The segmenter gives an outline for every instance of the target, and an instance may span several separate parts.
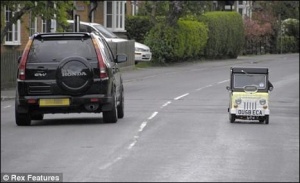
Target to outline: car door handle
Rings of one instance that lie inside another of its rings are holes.
[[[49,69],[42,66],[40,66],[36,68],[39,70],[44,70],[45,71]]]

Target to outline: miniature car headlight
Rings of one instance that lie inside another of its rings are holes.
[[[237,105],[241,104],[242,100],[239,98],[235,100],[235,102]]]
[[[265,105],[266,104],[266,100],[264,99],[262,99],[259,101],[261,105]]]

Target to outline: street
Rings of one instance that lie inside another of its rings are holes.
[[[159,67],[141,68],[123,72],[123,76],[125,91],[125,116],[115,124],[107,124],[102,122],[102,114],[46,114],[44,121],[33,121],[31,126],[16,126],[14,116],[14,100],[1,101],[1,173],[63,173],[63,181],[90,182],[149,182],[269,182],[299,182],[299,54],[285,54],[280,55],[242,56],[237,59],[182,63],[167,67]],[[227,109],[229,102],[229,94],[225,87],[229,85],[230,66],[268,67],[270,71],[270,81],[274,84],[274,89],[270,94],[270,124],[246,121],[229,122]]]

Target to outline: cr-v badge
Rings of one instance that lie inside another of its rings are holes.
[[[48,74],[46,73],[35,73],[34,76],[37,77],[44,77]]]

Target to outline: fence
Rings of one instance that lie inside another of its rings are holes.
[[[16,83],[17,70],[18,66],[18,57],[22,55],[22,51],[9,51],[7,52],[1,53],[1,89],[5,88],[14,87]],[[120,67],[125,68],[134,66],[134,41],[132,40],[128,40],[130,41],[127,41],[115,43],[110,42],[109,44],[115,56],[115,54],[123,53],[127,55],[127,62],[123,63],[120,64]]]
[[[1,54],[1,89],[4,88],[11,87],[15,86],[17,73],[18,61],[18,57],[21,56],[22,52],[20,51],[10,51],[2,53]]]

